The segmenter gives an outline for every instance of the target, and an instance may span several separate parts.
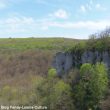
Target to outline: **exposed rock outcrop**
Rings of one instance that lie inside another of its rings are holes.
[[[53,64],[52,64],[54,68],[56,68],[58,75],[60,75],[60,77],[63,73],[67,73],[70,69],[71,67],[72,69],[73,63],[73,58],[72,54],[68,53],[64,53],[58,52],[60,53],[57,53],[54,59]]]
[[[85,51],[81,53],[69,53],[67,52],[63,53],[61,52],[57,53],[55,57],[54,56],[53,64],[52,64],[54,68],[56,68],[58,75],[61,76],[66,73],[72,68],[80,66],[85,63],[89,63],[94,64],[98,62],[104,62],[107,67],[110,68],[110,55],[109,51],[105,51],[101,52],[97,51]]]

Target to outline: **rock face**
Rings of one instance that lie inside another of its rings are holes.
[[[64,53],[58,52],[60,53],[57,53],[54,59],[53,64],[52,64],[54,68],[56,68],[58,74],[60,77],[63,73],[67,73],[72,67],[73,63],[73,59],[72,54],[68,53]]]
[[[86,51],[80,54],[78,53],[64,53],[60,52],[55,55],[57,56],[55,56],[52,64],[55,69],[57,70],[57,74],[60,76],[63,76],[61,75],[67,73],[70,69],[75,67],[80,66],[85,63],[89,63],[94,64],[98,62],[104,62],[107,67],[110,68],[110,53],[107,51],[100,52],[98,51],[93,51],[95,52],[91,51]]]

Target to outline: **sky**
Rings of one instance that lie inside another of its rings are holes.
[[[87,39],[90,35],[94,33],[99,32],[104,29],[105,29],[110,26],[110,0],[0,0],[0,38],[6,38],[13,37],[11,38],[22,37],[62,37],[80,39]]]

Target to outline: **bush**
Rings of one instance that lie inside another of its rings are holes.
[[[48,73],[48,77],[50,78],[54,78],[53,77],[57,76],[56,71],[56,69],[52,68],[50,69],[49,69]]]

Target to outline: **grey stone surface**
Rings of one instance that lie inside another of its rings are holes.
[[[67,53],[65,56],[65,58],[64,71],[65,73],[69,71],[70,69],[71,67],[72,69],[73,62],[73,58],[71,54]]]
[[[94,57],[94,53],[90,51],[86,51],[82,54],[81,58],[82,62],[82,64],[85,63],[93,63]]]
[[[107,67],[110,68],[110,56],[108,51],[98,52],[100,51],[93,51],[95,52],[91,51],[86,51],[81,54],[71,53],[64,53],[60,52],[55,55],[57,56],[55,56],[52,64],[54,68],[56,68],[58,75],[62,76],[62,74],[67,73],[70,69],[76,67],[74,66],[80,65],[85,63],[89,63],[94,64],[98,62],[104,62]]]
[[[102,60],[109,69],[110,67],[110,56],[108,52],[106,51],[105,50],[102,54],[103,59]]]
[[[72,55],[68,53],[63,53],[59,52],[59,54],[58,52],[54,58],[53,63],[54,64],[52,64],[55,69],[56,67],[57,72],[59,76],[63,74],[68,72],[71,68],[72,67],[72,63],[73,59],[72,61]]]

